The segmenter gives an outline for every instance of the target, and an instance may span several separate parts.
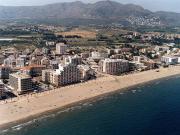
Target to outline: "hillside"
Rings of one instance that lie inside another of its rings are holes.
[[[102,23],[119,23],[125,25],[133,24],[134,25],[148,25],[152,26],[157,25],[179,25],[180,23],[180,14],[177,13],[159,12],[154,13],[148,10],[147,10],[140,6],[132,4],[122,4],[117,2],[111,1],[102,1],[95,3],[91,4],[87,4],[77,1],[78,2],[62,3],[57,3],[48,5],[40,6],[36,6],[16,7],[4,6],[0,6],[0,20],[34,20],[50,22],[69,23],[73,24],[90,23],[90,24],[97,23],[101,24]],[[172,22],[173,20],[177,22]]]

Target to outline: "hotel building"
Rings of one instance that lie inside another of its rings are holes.
[[[99,63],[100,66],[99,69],[100,72],[112,75],[118,75],[122,73],[130,71],[129,70],[129,62],[127,60],[117,59],[104,59],[106,60],[101,60]]]
[[[80,71],[81,75],[81,79],[82,81],[86,81],[90,79],[95,77],[96,74],[94,70],[89,67],[91,66],[85,65],[78,65],[78,67]]]
[[[59,65],[59,69],[57,71],[56,69],[55,77],[56,75],[55,83],[56,85],[61,86],[69,84],[71,84],[75,83],[80,82],[81,78],[81,74],[78,68],[77,67],[77,66],[70,64],[68,65]]]
[[[46,83],[46,84],[50,84],[48,83],[53,84],[53,81],[55,70],[49,69],[45,70],[42,70],[42,81]]]
[[[29,91],[33,90],[33,85],[31,77],[25,74],[17,73],[13,73],[15,74],[10,74],[10,78],[9,80],[10,86],[14,89],[12,90],[17,91],[18,94],[22,94]]]
[[[50,83],[56,86],[62,86],[75,83],[80,82],[81,78],[81,73],[79,69],[74,65],[70,64],[68,65],[59,65],[59,69],[55,70],[43,70],[42,73],[42,81],[48,83]]]

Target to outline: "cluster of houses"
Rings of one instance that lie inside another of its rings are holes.
[[[134,57],[131,53],[132,49],[130,48],[109,49],[103,52],[97,51],[91,51],[73,55],[69,54],[67,50],[69,46],[63,43],[58,43],[54,45],[56,46],[55,51],[47,48],[35,49],[33,52],[27,49],[22,52],[20,52],[13,48],[8,48],[2,51],[0,57],[0,98],[6,97],[5,96],[6,89],[10,89],[13,93],[17,94],[21,94],[38,90],[41,85],[49,85],[56,88],[76,83],[87,81],[91,79],[95,79],[99,74],[120,75],[126,73],[134,71],[141,71],[154,69],[163,64],[172,65],[180,63],[180,54],[178,57],[179,50],[173,50],[173,55],[169,47],[156,47],[152,50],[146,47],[145,50],[141,49],[142,54]],[[155,52],[155,55],[160,55],[165,54],[161,57],[157,57],[160,59],[152,60],[142,53],[149,51]]]

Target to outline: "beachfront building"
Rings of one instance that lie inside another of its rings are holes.
[[[172,56],[162,56],[161,61],[161,62],[166,64],[169,65],[173,65],[178,64],[178,57]]]
[[[54,75],[55,77],[54,82],[56,86],[61,86],[69,84],[71,84],[75,83],[80,82],[81,76],[80,76],[81,74],[78,68],[76,68],[78,67],[72,64],[68,64],[70,65],[59,65],[59,69],[57,69]]]
[[[65,57],[65,65],[71,64],[75,65],[79,65],[82,64],[82,58],[77,55],[73,56],[69,56]]]
[[[147,70],[154,69],[158,67],[156,62],[155,62],[151,59],[150,59],[147,57],[143,55],[139,56],[134,56],[133,58],[133,62],[135,62],[136,68],[138,70],[142,71],[143,70]],[[132,63],[131,64],[132,66]]]
[[[117,59],[104,59],[106,60],[101,60],[99,63],[99,67],[100,65],[99,70],[100,72],[112,75],[118,75],[122,73],[130,71],[129,70],[129,62],[127,60]]]
[[[83,81],[87,81],[87,80],[95,78],[96,76],[95,77],[96,74],[94,70],[89,67],[91,66],[85,65],[78,65],[79,71],[80,69],[81,80]]]
[[[43,70],[42,73],[42,81],[48,84],[48,83],[52,84],[56,86],[62,86],[75,83],[80,82],[81,78],[81,73],[77,66],[73,65],[74,64],[70,64],[68,65],[59,65],[59,69],[55,70]]]
[[[42,70],[42,81],[47,84],[53,84],[54,80],[53,82],[55,70],[49,69],[45,69],[47,70]]]
[[[153,61],[143,61],[141,62],[145,65],[144,66],[148,67],[145,69],[149,70],[158,68],[157,63]]]
[[[9,67],[5,66],[0,66],[0,79],[9,79],[9,75],[11,70],[10,69]]]
[[[4,84],[0,79],[0,99],[2,99],[5,95],[5,89]]]
[[[20,73],[13,73],[15,74],[10,74],[10,78],[9,81],[10,85],[14,91],[15,91],[19,94],[22,94],[26,92],[34,90],[33,89],[33,85],[31,77],[28,75]]]
[[[56,54],[60,55],[64,55],[65,54],[67,49],[67,45],[66,45],[63,43],[60,43],[56,44]]]

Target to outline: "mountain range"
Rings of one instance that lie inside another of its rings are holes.
[[[102,1],[91,4],[86,4],[80,1],[64,3],[58,3],[41,6],[0,6],[0,20],[27,20],[32,21],[49,22],[69,24],[94,24],[99,23],[97,24],[117,23],[123,25],[144,25],[157,26],[161,25],[176,26],[180,26],[180,13],[168,12],[158,11],[160,12],[154,12],[147,10],[142,7],[138,5],[130,4],[122,4],[117,2],[111,1],[107,0],[109,1]]]

